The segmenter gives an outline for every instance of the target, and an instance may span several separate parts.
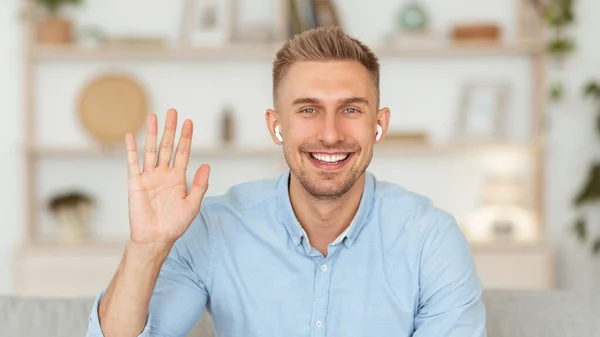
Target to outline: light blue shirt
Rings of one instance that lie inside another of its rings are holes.
[[[379,181],[368,172],[359,208],[349,229],[337,242],[329,245],[327,258],[311,246],[293,211],[288,194],[289,169],[277,179],[250,182],[235,186],[222,196],[204,198],[200,214],[187,231],[176,243],[162,268],[150,304],[146,326],[141,336],[184,336],[197,322],[205,307],[211,315],[218,337],[409,337],[486,337],[486,316],[482,296],[482,288],[467,241],[451,215],[437,208],[425,197],[408,191],[397,185]],[[88,336],[102,336],[96,311],[105,291],[100,291],[90,315]]]

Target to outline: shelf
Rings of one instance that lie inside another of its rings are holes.
[[[469,43],[465,42],[455,43],[450,43],[436,47],[413,47],[407,48],[389,46],[377,48],[373,51],[381,58],[408,57],[470,57],[493,56],[505,56],[534,55],[544,51],[543,44],[535,41],[522,41],[512,44],[486,43],[477,42]]]
[[[118,148],[114,149],[90,148],[45,147],[40,147],[29,151],[33,156],[41,158],[50,157],[71,158],[86,157],[121,157],[125,158],[126,154],[125,149]],[[204,149],[191,149],[191,157],[252,157],[265,156],[270,157],[281,153],[281,149],[275,146],[271,147],[257,148],[229,147],[224,146]],[[144,148],[138,147],[138,153],[142,152]]]
[[[508,252],[515,253],[522,252],[541,251],[552,250],[552,244],[544,240],[528,241],[514,241],[506,240],[508,241],[497,240],[499,241],[481,242],[470,241],[470,246],[473,251],[481,254],[485,253]]]
[[[73,61],[96,60],[153,60],[174,61],[197,60],[250,60],[254,59],[263,60],[274,58],[276,51],[280,48],[280,44],[233,44],[222,46],[189,48],[173,47],[100,47],[96,48],[90,47],[66,46],[39,46],[35,47],[32,54],[34,59],[40,61]]]
[[[423,143],[410,144],[391,141],[374,146],[374,153],[386,156],[405,155],[416,155],[491,154],[509,152],[522,152],[529,153],[539,150],[540,144],[535,142],[499,142],[477,143],[441,143],[437,144]],[[98,148],[76,148],[40,147],[29,151],[31,155],[38,158],[74,158],[97,157],[125,157],[125,149],[115,149],[105,150]],[[192,157],[268,157],[283,156],[281,147],[277,146],[247,148],[231,146],[233,147],[217,147],[205,149],[194,149],[190,152]]]
[[[21,255],[27,255],[72,254],[75,252],[82,254],[112,253],[119,254],[123,251],[126,245],[126,240],[122,241],[108,241],[106,242],[94,241],[79,243],[47,242],[39,241],[41,242],[31,242],[22,246],[21,251]]]
[[[73,61],[96,60],[153,60],[157,61],[232,60],[270,60],[274,59],[276,52],[282,46],[280,42],[270,44],[233,44],[221,46],[185,48],[179,47],[109,47],[101,48],[70,46],[36,46],[33,50],[33,58],[38,61]],[[453,43],[436,47],[396,47],[384,46],[372,48],[379,58],[426,57],[490,56],[513,55],[524,55],[535,54],[543,51],[543,45],[534,41],[528,42],[524,41],[512,44],[464,43]]]
[[[538,150],[540,146],[539,142],[467,142],[427,143],[403,144],[392,141],[375,146],[374,153],[378,155],[380,154],[385,156],[396,155],[459,155],[482,154],[493,154],[511,152],[515,152],[532,153]]]

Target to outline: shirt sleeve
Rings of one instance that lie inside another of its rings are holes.
[[[415,318],[415,329],[413,337],[443,336],[448,337],[486,337],[486,312],[482,297],[482,285],[477,275],[475,265],[468,242],[453,218],[448,215],[442,221],[438,221],[435,226],[426,237],[423,243],[420,264],[420,295],[418,311]]]
[[[211,250],[208,225],[200,214],[190,226],[186,232],[175,244],[161,268],[150,302],[146,324],[139,337],[184,336],[194,327],[204,310],[208,297],[206,282],[210,267],[209,263]],[[95,299],[89,319],[88,329],[86,337],[104,337],[99,321],[98,308],[106,290],[102,290]]]

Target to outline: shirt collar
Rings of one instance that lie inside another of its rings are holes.
[[[341,242],[348,248],[355,242],[364,225],[369,219],[374,202],[376,180],[372,173],[366,172],[365,177],[365,183],[359,206],[352,223],[346,229],[334,242],[334,244]],[[307,235],[299,223],[296,217],[292,207],[289,195],[289,185],[290,171],[288,168],[278,179],[277,186],[278,214],[294,244],[298,245],[302,243],[302,238],[308,239]]]

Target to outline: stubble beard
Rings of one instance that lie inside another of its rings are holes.
[[[352,165],[347,173],[339,173],[320,171],[322,172],[314,172],[317,170],[309,167],[308,159],[304,158],[297,165],[291,158],[295,155],[291,148],[284,148],[284,157],[290,169],[291,173],[295,176],[306,191],[310,196],[318,200],[334,200],[342,197],[352,188],[366,170],[372,158],[372,151],[368,156],[367,160],[361,167],[359,163]],[[362,151],[356,151],[353,156],[357,156]],[[304,156],[305,151],[301,151],[301,155]]]

